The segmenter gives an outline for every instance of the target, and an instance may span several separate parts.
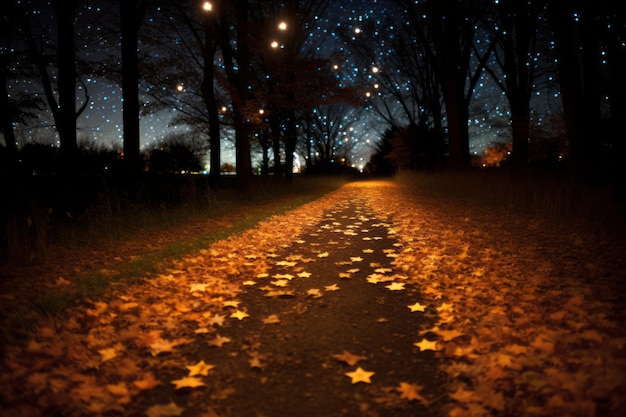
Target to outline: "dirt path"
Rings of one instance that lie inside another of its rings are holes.
[[[42,323],[27,345],[10,347],[0,366],[0,394],[2,416],[56,415],[239,416],[343,416],[496,415],[550,416],[556,415],[617,416],[624,407],[626,340],[623,293],[625,263],[622,248],[603,238],[501,211],[453,204],[389,183],[352,184],[283,216],[272,218],[250,231],[211,246],[192,257],[181,259],[157,276],[146,277],[145,284],[111,291],[109,297],[86,308],[71,309],[67,317]]]

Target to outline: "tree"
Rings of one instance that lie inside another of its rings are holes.
[[[76,120],[85,109],[89,101],[84,87],[86,97],[81,107],[76,110],[76,84],[77,80],[74,23],[78,4],[78,0],[52,0],[52,8],[56,23],[56,46],[55,50],[56,62],[56,76],[50,75],[47,51],[43,50],[51,40],[47,38],[41,47],[37,40],[31,22],[32,15],[27,9],[22,9],[22,21],[24,25],[24,31],[29,50],[39,74],[47,101],[54,119],[55,125],[59,135],[61,164],[63,170],[67,173],[71,173],[76,165],[77,151]],[[56,78],[56,94],[53,82]],[[44,39],[49,35],[43,32]]]
[[[621,121],[611,127],[612,107],[624,109],[625,88],[622,74],[611,70],[617,68],[625,69],[625,54],[622,46],[615,48],[615,42],[622,42],[626,34],[624,18],[613,9],[614,4],[607,0],[599,0],[594,2],[553,0],[549,9],[558,60],[557,66],[571,158],[577,178],[587,181],[598,181],[607,174],[603,149],[612,149],[616,153],[615,166],[623,166],[624,148],[623,134],[625,122],[622,115]],[[619,171],[624,169],[615,168],[613,179],[615,184],[619,184]],[[608,45],[612,45],[611,49],[612,55],[606,55],[609,50]],[[606,103],[605,97],[616,98]],[[602,111],[608,107],[608,111]]]
[[[143,0],[120,0],[120,7],[121,61],[122,69],[123,115],[123,146],[126,171],[131,187],[130,194],[133,199],[136,192],[136,185],[141,171],[142,159],[140,153],[140,135],[139,112],[140,108],[139,97],[139,76],[138,34],[141,21],[145,10]]]

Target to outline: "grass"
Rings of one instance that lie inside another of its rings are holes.
[[[297,178],[290,184],[275,182],[258,182],[248,193],[239,193],[233,190],[208,191],[192,202],[185,202],[172,206],[138,206],[117,215],[103,215],[98,219],[93,213],[85,221],[70,228],[59,230],[50,238],[46,248],[40,253],[42,266],[69,255],[89,257],[93,248],[111,248],[131,240],[150,239],[150,236],[167,236],[160,244],[140,245],[138,252],[126,254],[124,260],[113,262],[106,268],[81,268],[81,272],[67,277],[74,285],[48,286],[29,300],[19,293],[20,289],[11,287],[11,279],[5,279],[5,291],[15,291],[15,303],[4,305],[0,310],[4,322],[2,336],[5,342],[13,342],[24,338],[40,319],[62,317],[69,307],[101,299],[112,286],[132,285],[151,275],[160,273],[168,263],[206,248],[212,243],[249,229],[270,216],[279,215],[314,200],[344,184],[343,180],[336,178]],[[3,275],[18,275],[20,270],[5,266]],[[55,279],[52,275],[45,283],[33,279],[32,286],[49,284]],[[68,275],[74,265],[66,265]],[[28,283],[22,283],[20,288],[28,288]],[[107,211],[92,210],[101,214]]]
[[[480,204],[486,206],[496,206],[508,208],[513,211],[521,210],[552,221],[567,222],[576,222],[582,225],[605,228],[622,227],[624,207],[613,201],[610,188],[605,185],[584,184],[573,180],[570,176],[558,174],[520,175],[504,171],[474,170],[473,171],[424,173],[404,172],[397,175],[396,179],[399,183],[412,187],[416,193],[428,193],[442,198],[451,199],[467,204]]]

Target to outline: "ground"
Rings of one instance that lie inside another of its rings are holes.
[[[544,220],[506,208],[487,207],[442,199],[393,182],[361,182],[348,185],[320,199],[170,264],[159,273],[147,275],[141,284],[112,289],[102,300],[70,309],[65,316],[39,323],[26,343],[8,346],[0,367],[0,394],[4,416],[50,415],[245,416],[388,416],[543,415],[618,416],[626,406],[626,332],[624,328],[624,247],[599,232]],[[55,286],[72,286],[71,274],[52,278]]]

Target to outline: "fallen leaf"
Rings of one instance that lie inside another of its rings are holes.
[[[436,351],[437,349],[437,342],[435,341],[430,341],[426,339],[422,339],[422,341],[414,343],[414,345],[420,348],[420,351],[424,351],[429,350]]]
[[[160,381],[157,380],[151,372],[148,372],[143,375],[142,379],[140,379],[133,381],[134,385],[141,390],[148,390],[153,388],[160,384]]]
[[[375,373],[376,372],[372,372],[366,371],[360,367],[359,367],[354,371],[345,373],[345,375],[351,378],[351,383],[354,384],[359,383],[357,382],[371,383],[371,379],[370,379]]]
[[[275,324],[280,322],[278,315],[274,314],[271,315],[267,317],[262,320],[264,324]]]
[[[211,364],[206,364],[203,359],[197,363],[197,364],[185,367],[189,370],[189,372],[188,376],[202,375],[207,376],[210,370],[214,368],[215,366]]]
[[[406,399],[410,401],[415,400],[426,404],[429,402],[419,393],[423,388],[423,386],[402,382],[401,382],[398,388],[396,388],[402,398]]]
[[[176,389],[189,388],[193,388],[207,385],[203,382],[203,381],[195,377],[191,376],[187,376],[180,379],[169,381],[176,386]]]
[[[230,315],[231,318],[235,318],[239,320],[243,320],[244,318],[249,317],[249,313],[248,315],[246,312],[239,310],[237,310]]]
[[[412,311],[410,312],[416,312],[416,311],[420,312],[424,312],[427,306],[423,305],[422,305],[418,302],[414,303],[416,304],[406,306]]]
[[[170,402],[169,404],[165,405],[154,405],[147,409],[145,414],[149,417],[168,417],[181,416],[185,409],[177,406],[174,402]]]
[[[228,337],[224,337],[217,335],[216,336],[216,337],[208,341],[209,346],[221,347],[226,343],[230,342],[232,340]]]
[[[368,359],[366,358],[368,357],[364,356],[356,355],[352,354],[346,350],[344,350],[344,352],[340,354],[333,354],[332,357],[339,360],[340,361],[344,362],[350,366],[355,366],[359,361]]]

